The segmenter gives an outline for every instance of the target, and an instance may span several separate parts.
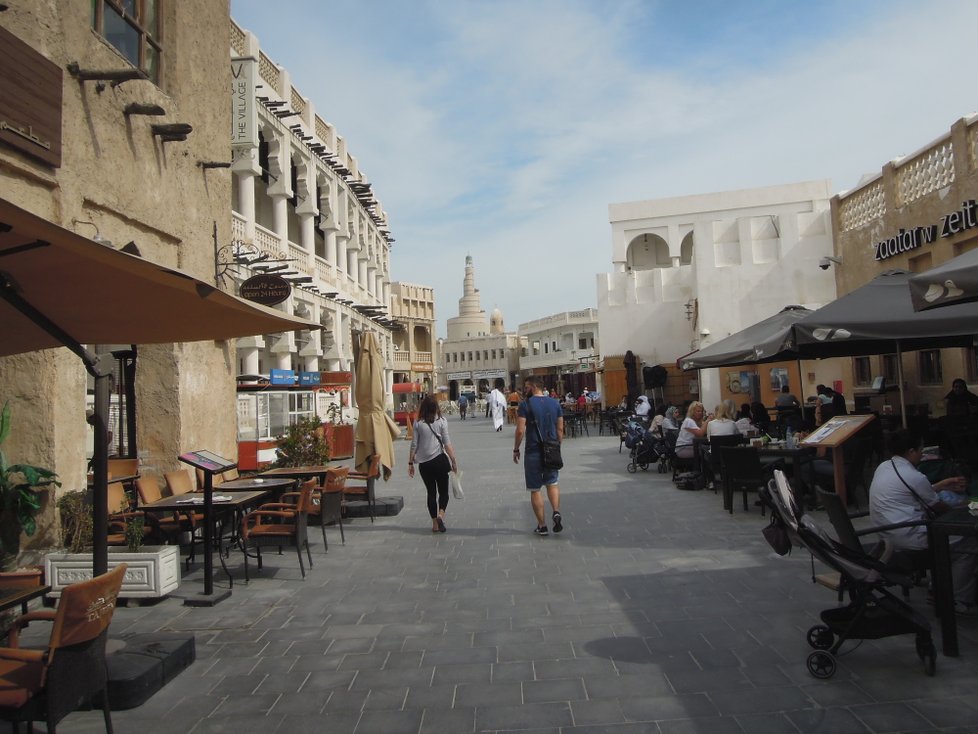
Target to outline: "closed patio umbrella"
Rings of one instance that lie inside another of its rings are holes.
[[[320,325],[241,300],[185,273],[113,249],[89,240],[0,199],[0,357],[62,346],[77,354],[95,379],[95,454],[93,460],[94,574],[104,573],[107,567],[107,435],[111,354],[100,358],[85,348],[85,344],[149,344],[222,339],[316,327]]]
[[[910,291],[914,310],[919,311],[978,301],[978,247],[927,271],[911,276],[909,280]]]
[[[394,462],[393,440],[400,435],[400,427],[385,413],[384,370],[384,359],[375,333],[367,332],[360,336],[360,347],[355,370],[356,383],[355,394],[359,410],[355,439],[355,466],[358,471],[367,471],[371,455],[379,454],[382,467],[382,474],[385,481],[390,477]]]
[[[794,343],[792,325],[813,312],[799,305],[789,305],[777,313],[725,338],[681,358],[680,365],[683,370],[700,369],[787,360],[795,358]]]

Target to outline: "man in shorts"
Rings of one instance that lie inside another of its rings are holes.
[[[537,524],[534,533],[543,536],[549,535],[544,512],[544,501],[540,490],[545,486],[551,507],[554,532],[559,533],[563,528],[559,504],[558,470],[543,469],[541,439],[563,441],[563,422],[561,406],[557,400],[543,395],[542,390],[533,377],[527,377],[524,381],[524,401],[519,405],[513,454],[513,463],[519,463],[521,452],[520,448],[524,435],[526,436],[526,453],[524,457],[524,468],[526,487],[530,493],[531,505]]]

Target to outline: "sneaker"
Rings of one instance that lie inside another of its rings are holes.
[[[559,533],[563,530],[562,523],[562,517],[560,511],[555,511],[552,516],[553,522],[553,529],[555,533]]]
[[[543,536],[548,536],[549,532],[546,525],[542,525],[535,528],[533,532],[538,535]]]
[[[967,604],[959,601],[955,601],[954,608],[956,614],[960,616],[969,617],[978,617],[978,604]]]

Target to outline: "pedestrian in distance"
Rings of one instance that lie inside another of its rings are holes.
[[[506,397],[503,392],[503,389],[505,384],[502,378],[496,378],[494,388],[490,394],[489,401],[489,407],[492,418],[495,431],[501,432],[505,418],[506,404]]]
[[[459,394],[458,403],[459,411],[461,420],[466,420],[466,417],[468,405],[468,400],[464,392]]]
[[[521,444],[526,436],[525,452],[523,459],[526,488],[530,493],[531,506],[536,520],[535,534],[542,536],[549,535],[541,489],[545,486],[552,511],[553,532],[558,533],[564,528],[560,511],[559,471],[543,468],[541,439],[562,441],[564,428],[561,406],[556,399],[545,396],[533,377],[527,377],[524,381],[524,400],[519,406],[513,454],[513,461],[518,464],[521,457]]]
[[[421,402],[418,419],[414,424],[412,440],[409,453],[408,468],[409,478],[414,476],[416,462],[427,493],[427,506],[432,522],[432,532],[446,532],[445,515],[449,498],[450,473],[458,470],[456,455],[449,436],[447,420],[441,414],[437,400],[432,396],[428,396]]]

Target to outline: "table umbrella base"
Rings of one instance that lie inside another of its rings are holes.
[[[230,597],[232,593],[231,589],[227,589],[208,594],[201,593],[189,595],[185,597],[183,602],[185,606],[196,607],[212,607]]]

